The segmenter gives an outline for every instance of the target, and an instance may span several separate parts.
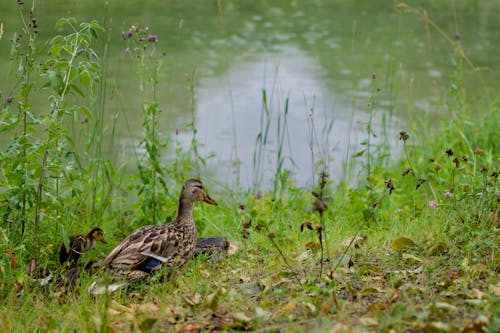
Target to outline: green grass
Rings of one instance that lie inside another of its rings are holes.
[[[97,153],[82,161],[67,154],[73,147],[61,119],[41,116],[39,123],[12,114],[23,114],[30,97],[30,81],[53,84],[52,98],[61,103],[55,113],[88,112],[64,103],[57,80],[48,79],[33,69],[29,79],[21,73],[19,77],[22,106],[2,105],[2,130],[14,132],[9,151],[2,153],[2,188],[0,204],[0,299],[0,330],[7,332],[59,331],[117,332],[208,331],[254,330],[259,331],[380,332],[393,331],[458,332],[468,330],[496,332],[500,326],[500,235],[498,174],[500,162],[500,144],[498,136],[500,106],[493,100],[490,105],[472,105],[461,94],[461,66],[457,65],[457,72],[447,102],[453,112],[435,115],[433,119],[414,119],[399,137],[387,137],[385,141],[398,142],[402,155],[392,161],[384,157],[385,148],[372,143],[356,164],[361,167],[359,179],[352,184],[327,182],[322,190],[295,186],[281,167],[282,156],[278,155],[275,185],[271,191],[234,192],[226,188],[216,192],[209,186],[208,191],[220,204],[216,207],[198,204],[194,212],[200,234],[204,236],[226,236],[238,247],[235,254],[227,256],[193,258],[172,281],[162,281],[160,272],[147,283],[133,285],[114,294],[92,297],[86,289],[98,277],[84,273],[75,289],[68,292],[54,283],[43,286],[29,274],[32,258],[36,259],[35,276],[42,269],[56,270],[56,249],[63,236],[97,225],[103,228],[108,242],[83,256],[82,260],[101,259],[129,233],[153,216],[155,221],[168,221],[174,216],[181,183],[204,162],[197,152],[176,149],[171,160],[165,163],[164,152],[171,148],[157,128],[156,78],[158,63],[147,63],[150,55],[146,49],[138,61],[144,103],[143,146],[146,152],[138,162],[140,170],[130,178],[121,166],[104,162]],[[82,93],[85,101],[94,97],[94,89],[87,87],[99,84],[97,68],[90,66],[96,76],[85,86],[65,86]],[[256,166],[260,161],[269,121],[265,119],[256,146]],[[93,151],[102,144],[103,133],[89,135],[88,150]],[[51,135],[41,144],[31,138],[47,129]],[[31,220],[39,215],[39,233],[35,234]],[[196,149],[196,126],[192,118],[193,140],[191,149]],[[281,134],[286,132],[286,107],[280,128]],[[321,217],[316,208],[319,201],[327,205]],[[39,164],[47,150],[47,171]],[[431,121],[436,125],[422,132],[421,127]],[[104,126],[95,119],[96,131]],[[367,134],[372,136],[373,130],[368,122]],[[62,68],[71,72],[72,67],[63,63]],[[21,164],[29,173],[18,172]],[[35,58],[37,49],[27,55]],[[350,242],[353,236],[364,239]],[[369,113],[377,111],[373,103]],[[83,31],[89,39],[93,33]],[[84,43],[87,52],[92,45]]]

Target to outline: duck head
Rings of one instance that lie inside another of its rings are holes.
[[[194,179],[190,179],[184,183],[181,193],[181,201],[188,200],[192,202],[201,201],[205,202],[212,205],[217,205],[217,202],[209,196],[204,188],[203,184],[200,180]]]
[[[103,230],[97,227],[96,227],[89,232],[88,237],[89,238],[102,242],[102,243],[107,244],[107,243],[104,238],[104,234]]]

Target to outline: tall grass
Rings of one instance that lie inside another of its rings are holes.
[[[6,151],[0,154],[3,190],[0,194],[0,266],[1,328],[8,331],[65,330],[103,331],[196,328],[210,330],[257,329],[271,326],[283,331],[319,318],[325,322],[343,320],[350,325],[368,326],[355,320],[362,314],[365,323],[375,320],[381,329],[420,329],[440,315],[436,307],[486,317],[482,328],[494,328],[499,301],[484,286],[498,284],[499,195],[498,184],[500,154],[498,135],[500,105],[495,101],[473,113],[463,90],[463,65],[469,63],[457,52],[455,73],[448,96],[449,114],[432,116],[437,126],[422,134],[420,121],[411,122],[393,138],[384,130],[377,134],[373,124],[377,111],[377,79],[373,77],[364,148],[359,155],[365,173],[359,175],[359,183],[339,185],[329,181],[325,171],[331,152],[319,142],[313,118],[309,120],[307,132],[313,165],[324,167],[312,170],[320,180],[310,188],[299,188],[289,181],[285,165],[289,109],[288,96],[278,110],[271,107],[275,92],[263,90],[259,132],[255,140],[253,193],[221,197],[221,209],[195,212],[201,232],[219,232],[240,243],[243,250],[231,257],[193,259],[175,284],[154,280],[114,295],[92,298],[86,291],[94,276],[83,274],[75,290],[66,294],[56,285],[40,286],[41,268],[54,270],[54,246],[67,234],[89,224],[106,223],[109,246],[93,254],[100,258],[137,225],[166,222],[175,209],[175,192],[181,180],[191,173],[203,174],[203,157],[199,155],[195,111],[195,76],[190,80],[193,142],[187,152],[179,148],[167,159],[170,140],[160,132],[157,121],[162,111],[157,94],[159,64],[154,56],[156,39],[141,40],[145,31],[133,26],[126,42],[138,57],[129,60],[137,66],[139,91],[144,95],[141,149],[137,173],[132,177],[125,176],[122,169],[101,159],[106,104],[93,105],[96,92],[104,99],[103,67],[93,45],[102,28],[95,23],[78,24],[74,19],[62,19],[59,24],[66,28],[65,33],[38,47],[34,27],[25,25],[26,35],[15,44],[18,83],[13,100],[2,106],[1,130],[12,134]],[[92,126],[84,154],[77,154],[64,120],[69,113],[75,120],[86,117]],[[30,104],[32,89],[45,87],[50,101],[47,114]],[[263,186],[265,160],[274,148],[273,188]],[[121,209],[109,209],[127,191],[137,192],[136,203],[123,203]],[[387,143],[398,144],[403,154],[394,160],[387,157]],[[442,318],[459,320],[461,326],[449,326],[458,331],[470,323],[448,312]],[[325,121],[323,131],[328,137],[333,124]],[[365,246],[356,238],[363,231]],[[33,65],[42,59],[41,68]],[[384,140],[374,141],[380,134]]]

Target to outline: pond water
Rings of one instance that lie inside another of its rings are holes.
[[[316,172],[313,164],[326,159],[329,173],[336,179],[349,178],[343,168],[361,147],[360,143],[365,139],[370,99],[375,96],[374,130],[378,135],[376,142],[386,141],[391,152],[397,155],[397,132],[405,127],[407,120],[425,113],[447,114],[443,102],[453,79],[455,48],[460,42],[473,65],[484,70],[479,74],[465,65],[465,83],[469,100],[476,103],[499,89],[498,71],[500,48],[500,1],[411,1],[412,9],[425,10],[446,37],[419,16],[402,6],[396,8],[393,1],[304,0],[300,1],[156,1],[51,0],[35,2],[41,41],[54,35],[54,25],[59,17],[73,16],[80,20],[97,20],[106,26],[109,37],[107,115],[108,135],[114,130],[115,140],[105,149],[112,158],[130,159],[131,151],[136,151],[141,134],[143,96],[138,89],[139,82],[133,60],[124,54],[126,46],[120,34],[132,25],[147,26],[150,32],[158,36],[157,54],[161,55],[159,98],[163,112],[160,119],[160,131],[188,146],[193,132],[185,125],[191,122],[194,109],[201,156],[213,155],[207,162],[207,173],[214,172],[220,184],[250,186],[257,181],[268,187],[276,167],[277,151],[281,145],[285,169],[291,170],[291,178],[301,185],[310,185]],[[0,2],[0,20],[3,24],[4,35],[0,42],[0,70],[4,76],[12,69],[9,61],[10,37],[20,26],[18,3],[14,0]],[[269,138],[262,157],[261,174],[256,173],[254,156],[258,134],[262,131],[263,91],[266,92],[270,121]],[[195,71],[196,75],[194,105],[192,109],[187,77]],[[5,95],[12,89],[14,82],[0,82],[0,89]],[[285,136],[278,136],[278,117],[284,130]],[[39,103],[46,110],[46,100]],[[26,10],[32,2],[25,0]],[[284,125],[286,103],[288,111]]]

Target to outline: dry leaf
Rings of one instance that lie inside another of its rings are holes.
[[[296,308],[297,308],[298,304],[297,300],[293,299],[290,301],[278,311],[278,312],[282,314],[291,313],[295,312]]]
[[[392,245],[392,249],[396,251],[404,249],[410,247],[416,246],[416,244],[410,239],[406,237],[400,237],[393,241]]]
[[[359,319],[360,324],[364,325],[365,326],[378,326],[379,323],[377,318],[373,317],[369,315],[367,315],[360,318]]]
[[[227,250],[227,254],[230,255],[234,255],[237,251],[238,253],[239,247],[240,249],[240,244],[237,242],[233,241],[229,241],[229,245]]]
[[[239,323],[243,323],[245,324],[251,322],[251,318],[250,318],[247,316],[242,312],[234,312],[236,313],[232,313],[231,316],[233,320]]]
[[[500,282],[495,285],[489,285],[489,292],[493,293],[495,296],[500,297]]]
[[[7,251],[7,253],[11,261],[11,266],[14,271],[16,268],[16,261],[14,256],[10,248],[8,248]]]

